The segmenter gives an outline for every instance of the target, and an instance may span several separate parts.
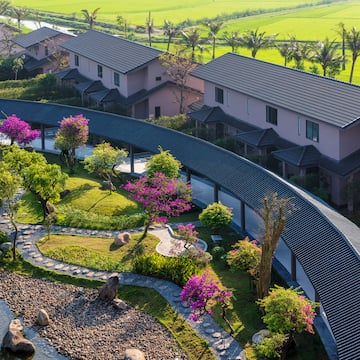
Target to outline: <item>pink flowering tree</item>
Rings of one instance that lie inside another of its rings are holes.
[[[32,130],[29,124],[19,118],[14,114],[9,116],[4,120],[0,126],[0,132],[10,138],[11,144],[15,142],[20,145],[27,145],[41,135],[39,130]]]
[[[128,181],[124,186],[124,189],[130,192],[133,199],[142,204],[146,216],[145,219],[143,238],[147,235],[147,231],[152,224],[156,222],[161,223],[165,223],[168,221],[168,217],[177,216],[186,211],[191,209],[191,186],[183,183],[180,180],[168,178],[163,173],[158,173],[153,177],[144,176],[133,182]]]
[[[319,305],[307,299],[298,289],[286,288],[276,286],[270,289],[269,295],[264,298],[259,300],[258,302],[265,312],[263,320],[273,334],[283,334],[287,335],[284,343],[281,349],[281,359],[285,359],[289,349],[295,345],[294,338],[294,333],[300,333],[304,331],[313,334],[314,330],[313,325],[316,314],[315,309]]]
[[[201,276],[193,275],[184,286],[180,295],[181,301],[189,306],[191,310],[190,320],[197,321],[206,314],[212,315],[212,307],[217,304],[219,304],[222,310],[222,317],[229,327],[233,334],[234,330],[226,317],[226,310],[230,304],[230,300],[232,296],[232,292],[220,287],[210,276],[207,269]]]
[[[192,245],[193,245],[198,241],[197,237],[198,233],[195,229],[195,226],[190,223],[185,225],[179,224],[178,227],[178,234],[181,239],[184,240],[185,244],[184,243],[184,248],[187,249]]]
[[[76,116],[72,116],[65,118],[60,122],[60,126],[55,137],[55,149],[60,149],[64,153],[68,153],[68,158],[70,171],[73,172],[75,163],[75,152],[78,147],[85,145],[88,139],[89,130],[88,125],[89,120],[81,114]]]

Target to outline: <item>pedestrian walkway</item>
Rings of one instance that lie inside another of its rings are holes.
[[[180,296],[181,288],[172,282],[142,275],[131,273],[116,273],[120,280],[120,285],[131,285],[152,288],[159,292],[169,303],[174,309],[178,313],[183,316],[198,334],[208,341],[209,345],[213,350],[217,359],[222,360],[246,360],[245,355],[239,343],[223,329],[208,315],[204,316],[201,322],[194,322],[188,319],[191,312],[189,308],[181,303]],[[24,259],[37,266],[53,271],[78,277],[90,279],[106,281],[112,273],[90,269],[80,266],[67,264],[44,256],[41,254],[36,245],[36,241],[47,234],[42,225],[19,225],[19,230],[17,243],[17,247],[21,253]],[[98,230],[58,227],[54,226],[51,232],[73,235],[81,235],[105,237],[113,238],[117,232],[113,231]],[[161,227],[155,227],[148,231],[159,237],[163,242],[167,240],[170,244],[171,236],[167,228]],[[4,215],[0,219],[0,229],[8,232],[11,228],[8,220]],[[131,230],[132,233],[139,230]]]

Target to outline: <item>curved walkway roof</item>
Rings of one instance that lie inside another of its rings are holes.
[[[293,197],[292,201],[298,210],[291,215],[282,236],[286,244],[294,253],[320,297],[336,342],[340,359],[360,359],[360,229],[328,206],[307,193],[289,184],[275,175],[237,155],[200,139],[139,120],[107,113],[60,105],[0,99],[0,112],[10,115],[14,113],[23,120],[40,123],[49,126],[57,126],[59,121],[65,116],[82,114],[90,119],[89,124],[90,132],[109,139],[125,142],[156,154],[159,145],[168,150],[187,168],[202,174],[225,189],[257,211],[261,208],[264,195],[276,191],[280,197]]]

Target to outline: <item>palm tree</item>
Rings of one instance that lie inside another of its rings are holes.
[[[152,44],[152,39],[151,35],[153,31],[153,29],[154,23],[152,18],[151,17],[151,13],[149,10],[148,17],[146,19],[146,27],[148,35],[149,45],[151,48]]]
[[[238,47],[240,46],[239,38],[238,36],[238,32],[233,32],[230,34],[226,32],[224,32],[224,38],[228,46],[229,45],[231,47],[231,51],[234,52],[236,52]]]
[[[265,48],[270,46],[273,44],[277,34],[274,34],[269,36],[265,36],[265,32],[259,32],[257,28],[255,31],[251,30],[247,31],[245,34],[240,37],[240,44],[245,47],[251,50],[252,57],[255,58],[257,53],[260,48]]]
[[[287,62],[291,60],[292,51],[291,44],[290,42],[284,42],[276,46],[281,56],[284,57],[284,66],[287,66]]]
[[[195,58],[195,49],[198,48],[202,51],[203,51],[203,47],[201,45],[201,38],[200,33],[198,29],[193,29],[188,32],[189,33],[183,32],[182,33],[183,37],[187,48],[191,48],[191,58],[193,62]]]
[[[179,32],[180,31],[180,27],[179,26],[175,26],[173,23],[168,20],[165,20],[164,23],[164,35],[167,36],[168,41],[167,42],[167,52],[168,52],[170,47],[171,41]]]
[[[18,29],[20,29],[21,25],[21,21],[29,15],[29,10],[25,8],[17,7],[12,7],[11,10],[13,15],[17,20]]]
[[[208,22],[204,24],[207,28],[208,26],[209,31],[208,35],[209,35],[212,45],[212,59],[215,59],[215,54],[216,42],[217,34],[220,30],[222,26],[223,23],[221,22]]]
[[[323,41],[319,41],[313,46],[311,60],[315,62],[320,64],[323,70],[323,75],[327,77],[327,69],[333,75],[339,72],[342,59],[342,56],[337,53],[339,46],[335,40],[331,41],[327,38]]]
[[[11,10],[11,5],[10,1],[6,1],[6,0],[4,1],[0,1],[0,15],[4,15],[8,10]]]
[[[118,15],[116,19],[116,21],[119,26],[124,33],[124,37],[127,38],[127,26],[128,28],[127,18],[126,20],[123,16],[119,15]]]
[[[356,60],[360,54],[360,32],[358,31],[357,31],[356,27],[353,27],[350,31],[346,32],[345,39],[346,39],[346,43],[352,54],[352,62],[351,66],[349,82],[351,83],[353,78],[353,74]]]
[[[97,14],[100,9],[101,8],[96,8],[96,9],[91,12],[90,12],[86,9],[82,9],[81,11],[84,17],[86,22],[89,23],[89,28],[92,29],[93,29],[94,25],[97,15]]]
[[[292,36],[289,43],[290,49],[290,55],[288,60],[294,60],[295,62],[295,68],[299,70],[304,70],[304,60],[305,60],[309,59],[309,55],[310,49],[308,44],[306,43],[299,42],[294,36]]]
[[[345,52],[346,32],[345,26],[343,22],[341,22],[336,25],[338,25],[338,29],[334,30],[340,35],[341,38],[342,46],[341,45],[342,51],[342,70],[345,70],[346,56]]]

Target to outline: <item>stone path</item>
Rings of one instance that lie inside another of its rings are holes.
[[[217,359],[224,360],[246,360],[245,354],[239,343],[224,330],[209,316],[205,316],[201,322],[196,323],[187,319],[190,314],[190,309],[182,304],[180,300],[180,296],[181,288],[173,283],[168,281],[142,275],[131,273],[115,273],[119,276],[120,284],[147,287],[155,289],[169,302],[176,312],[183,316],[198,334],[208,341],[215,354]],[[17,242],[17,247],[25,259],[37,266],[61,273],[69,274],[74,276],[99,280],[105,280],[112,274],[108,272],[95,270],[79,266],[64,263],[46,257],[41,254],[36,245],[36,240],[47,234],[42,225],[19,225],[19,232]],[[54,226],[51,232],[58,233],[96,236],[103,237],[113,237],[117,232],[109,231],[59,227]],[[170,243],[171,238],[167,228],[161,227],[152,229],[149,231],[161,239],[162,244],[168,251],[171,247],[163,244]],[[5,216],[0,218],[0,228],[8,232],[10,228],[9,221]],[[130,230],[134,232],[139,230]]]

